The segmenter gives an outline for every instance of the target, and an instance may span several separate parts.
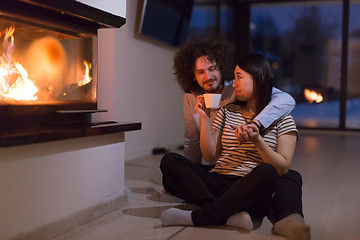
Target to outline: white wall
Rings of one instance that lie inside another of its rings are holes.
[[[5,148],[0,148],[0,239],[9,239],[19,234],[24,233],[71,215],[93,206],[118,197],[124,194],[124,143],[122,134],[111,134],[102,136],[82,138]]]
[[[138,1],[128,0],[126,5],[127,9],[127,15],[126,24],[119,29],[113,30],[105,30],[105,34],[109,35],[114,34],[114,62],[115,66],[113,92],[114,90],[113,116],[115,120],[122,122],[142,122],[142,130],[126,133],[125,158],[127,160],[137,157],[151,154],[151,150],[155,147],[160,146],[164,146],[172,148],[183,144],[183,134],[184,130],[182,108],[183,93],[175,80],[173,73],[173,59],[176,49],[172,49],[165,46],[153,44],[134,37],[135,26]]]
[[[98,108],[109,109],[109,113],[96,113],[93,119],[97,121],[115,120],[119,122],[142,122],[142,130],[126,133],[125,160],[150,155],[152,149],[159,146],[172,149],[183,144],[183,137],[184,129],[182,107],[183,93],[175,80],[173,73],[173,58],[177,49],[149,41],[145,41],[135,37],[136,20],[139,0],[126,0],[126,24],[118,29],[99,29],[99,44],[101,48],[99,52],[99,72],[98,76],[99,84],[99,96],[107,96],[98,100]],[[90,5],[92,0],[81,0]]]

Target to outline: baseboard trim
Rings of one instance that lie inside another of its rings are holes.
[[[53,222],[37,228],[28,232],[22,233],[10,239],[12,240],[48,240],[82,225],[88,222],[111,212],[119,208],[124,206],[128,203],[126,194],[118,197],[108,201],[100,203],[96,205],[80,211],[71,215]]]

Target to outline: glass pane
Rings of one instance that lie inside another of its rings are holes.
[[[223,2],[219,5],[218,1],[203,1],[195,0],[190,23],[188,35],[188,39],[195,40],[203,35],[214,36],[229,40],[229,42],[232,38],[233,30],[233,18],[232,7],[227,2]],[[219,22],[216,20],[219,19]]]
[[[2,47],[0,51],[0,106],[17,105],[71,104],[76,103],[96,103],[96,90],[97,82],[96,63],[97,41],[96,36],[84,38],[80,38],[76,36],[72,36],[38,27],[4,19],[0,19],[0,42]]]
[[[316,127],[337,128],[339,123],[339,108],[341,48],[342,10],[341,1],[323,2],[306,2],[271,4],[253,4],[251,10],[251,21],[250,25],[251,37],[251,51],[264,53],[272,65],[275,76],[275,86],[293,96],[297,103],[292,113],[299,127]]]
[[[348,57],[348,74],[347,91],[346,114],[346,128],[353,128],[360,129],[360,83],[359,79],[360,73],[360,14],[360,1],[352,1],[350,4],[349,32],[349,41],[348,48],[349,46]]]

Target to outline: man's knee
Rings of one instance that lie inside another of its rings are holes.
[[[167,153],[162,157],[162,158],[160,162],[160,168],[162,168],[166,167],[172,163],[176,157],[176,154],[171,152]]]
[[[181,155],[173,152],[168,152],[170,153],[166,153],[162,158],[160,162],[160,169],[162,170],[170,168],[175,168],[180,165],[184,164],[187,159]]]

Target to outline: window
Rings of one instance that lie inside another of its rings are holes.
[[[321,128],[339,128],[341,72],[342,20],[342,1],[320,2],[303,2],[292,3],[252,4],[250,16],[250,51],[263,53],[269,60],[273,68],[275,76],[275,86],[293,96],[297,104],[292,112],[298,127]],[[356,95],[359,97],[360,93],[359,87]],[[360,44],[357,49],[360,56]]]
[[[360,1],[350,1],[349,28],[348,54],[347,83],[347,90],[346,113],[346,127],[354,129],[360,129],[360,14],[359,16],[360,8]]]
[[[231,41],[233,37],[232,38],[233,28],[233,20],[232,7],[228,1],[221,1],[223,2],[215,1],[203,1],[195,0],[190,23],[188,37],[190,39],[197,39],[203,35],[216,36]]]

